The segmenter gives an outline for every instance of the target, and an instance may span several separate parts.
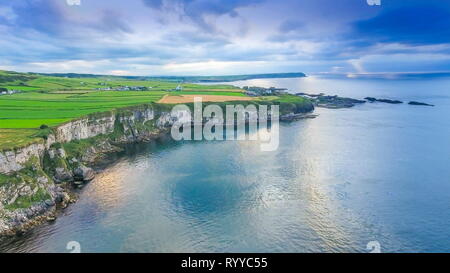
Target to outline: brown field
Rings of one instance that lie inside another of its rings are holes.
[[[242,93],[246,91],[242,89],[221,89],[209,88],[205,90],[198,89],[192,88],[183,88],[183,91],[193,91],[200,92],[204,91],[208,92],[212,91],[219,92],[240,92]]]
[[[190,103],[194,102],[194,98],[196,97],[200,97],[202,98],[202,102],[215,102],[236,101],[247,101],[255,99],[250,97],[234,96],[212,95],[165,95],[163,98],[158,101],[158,103],[171,104],[186,103]]]

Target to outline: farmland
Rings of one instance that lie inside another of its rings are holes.
[[[222,84],[212,85],[203,85],[191,83],[182,83],[174,81],[162,80],[105,76],[76,78],[72,77],[60,77],[45,75],[0,71],[0,90],[15,90],[19,93],[0,95],[0,150],[21,147],[33,142],[41,140],[44,132],[40,127],[51,128],[66,122],[89,114],[108,111],[119,108],[135,105],[159,102],[164,96],[167,103],[182,103],[186,97],[191,102],[193,95],[201,95],[209,101],[232,101],[241,100],[275,101],[291,108],[297,103],[301,104],[303,99],[292,95],[257,97],[250,98],[245,94],[244,90],[231,85]],[[111,91],[124,87],[143,87],[144,91]],[[183,99],[178,101],[176,97]],[[183,87],[177,90],[179,86]]]
[[[45,125],[52,127],[68,121],[88,114],[107,111],[118,108],[159,101],[164,95],[169,94],[180,84],[176,82],[148,80],[135,80],[117,77],[81,78],[72,78],[45,76],[33,74],[0,71],[0,88],[20,91],[20,93],[0,96],[0,149],[26,145],[37,140],[40,126]],[[183,85],[183,91],[176,91],[176,95],[191,95],[195,94],[229,96],[245,96],[241,89],[228,85],[200,85],[187,83]],[[141,86],[146,87],[148,91],[102,91],[96,89],[104,89],[108,87],[113,89],[124,86]]]
[[[153,91],[167,91],[175,89],[179,85],[179,81],[160,80],[140,78],[133,79],[114,76],[104,76],[77,78],[46,76],[30,73],[21,73],[5,71],[0,71],[0,88],[4,88],[25,91],[45,91],[43,92],[60,91],[87,90],[104,89],[108,87],[112,89],[123,86],[140,86],[145,87]],[[190,83],[185,83],[182,90],[189,91],[199,91],[203,90],[216,91],[233,91],[242,92],[242,90],[230,85],[201,85]]]

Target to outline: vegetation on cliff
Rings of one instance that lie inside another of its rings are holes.
[[[67,194],[62,188],[71,187],[80,187],[84,182],[92,179],[95,171],[87,167],[107,153],[119,150],[118,144],[139,141],[151,140],[169,128],[164,125],[173,119],[170,115],[173,105],[153,103],[134,105],[87,114],[66,124],[56,127],[41,125],[35,129],[30,137],[41,143],[39,158],[33,156],[20,170],[0,175],[0,234],[5,230],[20,228],[37,219],[50,210],[54,210],[56,204],[60,202],[68,202]],[[251,101],[234,101],[233,104],[240,104],[245,106],[250,104],[269,105],[280,105],[280,113],[303,113],[312,111],[314,107],[308,99],[290,95],[285,95],[278,97],[266,97]],[[230,102],[213,103],[225,108]],[[80,134],[82,132],[92,132],[86,137],[80,138]],[[57,142],[61,135],[66,136],[67,141]],[[203,103],[204,108],[211,103]],[[159,122],[161,117],[164,122]],[[10,160],[3,156],[4,160]],[[193,107],[192,102],[189,107]]]
[[[59,77],[29,73],[23,73],[0,71],[0,88],[13,89],[22,92],[9,95],[0,95],[0,151],[23,147],[33,143],[39,142],[46,138],[53,128],[68,121],[96,113],[100,113],[132,106],[157,102],[166,94],[189,95],[195,94],[229,96],[246,96],[245,90],[229,85],[202,85],[187,83],[181,85],[177,82],[165,80],[146,80],[145,78],[115,77],[100,76],[94,77]],[[275,96],[256,98],[255,104],[280,104],[281,112],[311,110],[308,101],[294,96],[284,95],[279,97]],[[151,91],[107,91],[102,89],[122,87],[120,86],[142,86]],[[281,76],[271,74],[266,76],[274,77]],[[256,75],[248,75],[244,77]]]

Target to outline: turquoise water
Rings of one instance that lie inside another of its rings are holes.
[[[359,98],[368,96],[405,100],[415,100],[436,104],[436,107],[380,104],[369,104],[341,110],[316,109],[320,117],[280,125],[280,148],[273,152],[261,152],[257,141],[194,142],[177,143],[167,139],[152,144],[132,145],[123,153],[112,156],[111,163],[104,172],[82,190],[79,201],[65,210],[56,222],[42,226],[20,237],[0,242],[0,251],[39,252],[68,252],[65,245],[70,241],[80,242],[82,252],[365,252],[369,241],[379,241],[382,252],[450,252],[450,79],[396,80],[331,79],[311,77],[298,79],[256,80],[235,83],[241,85],[288,87],[292,92],[303,92],[336,94]]]

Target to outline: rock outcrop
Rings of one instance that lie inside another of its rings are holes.
[[[367,97],[364,99],[372,103],[375,102],[379,102],[391,104],[401,104],[404,102],[397,100],[383,99],[379,99],[371,97]]]
[[[154,139],[167,130],[166,127],[176,121],[178,117],[165,108],[152,105],[144,105],[92,115],[65,123],[53,129],[52,133],[38,142],[25,147],[3,151],[0,151],[0,235],[18,232],[44,219],[53,219],[53,214],[57,206],[64,207],[73,200],[72,193],[70,189],[75,181],[87,182],[95,178],[95,171],[88,166],[93,163],[107,153],[120,150],[119,144]]]
[[[152,140],[166,133],[176,121],[182,121],[189,115],[189,111],[183,110],[172,112],[170,106],[154,104],[149,104],[111,111],[105,113],[93,114],[61,125],[53,129],[50,134],[38,142],[22,148],[0,152],[0,235],[19,232],[43,221],[49,221],[53,219],[57,207],[63,208],[74,201],[72,187],[81,187],[85,183],[94,179],[95,173],[92,165],[107,153],[121,150],[120,144]],[[312,104],[305,108],[301,108],[294,104],[288,104],[289,110],[287,114],[290,119],[298,118],[300,112],[302,117],[311,117],[303,114],[314,109]]]
[[[356,105],[365,103],[367,101],[350,98],[342,97],[336,95],[332,96],[326,95],[324,93],[316,94],[300,93],[295,94],[298,96],[306,97],[312,100],[312,101],[316,107],[318,107],[332,109],[350,108],[356,106]]]
[[[73,177],[75,181],[82,181],[87,182],[93,180],[95,176],[95,173],[93,169],[80,164],[81,165],[74,170],[74,175]]]
[[[411,101],[407,104],[411,105],[420,106],[429,106],[434,107],[434,105],[421,102]]]
[[[45,150],[47,145],[41,143],[37,143],[15,150],[5,151],[0,153],[0,173],[7,174],[13,173],[13,172],[21,170],[26,162],[33,156],[37,157],[41,157]]]

